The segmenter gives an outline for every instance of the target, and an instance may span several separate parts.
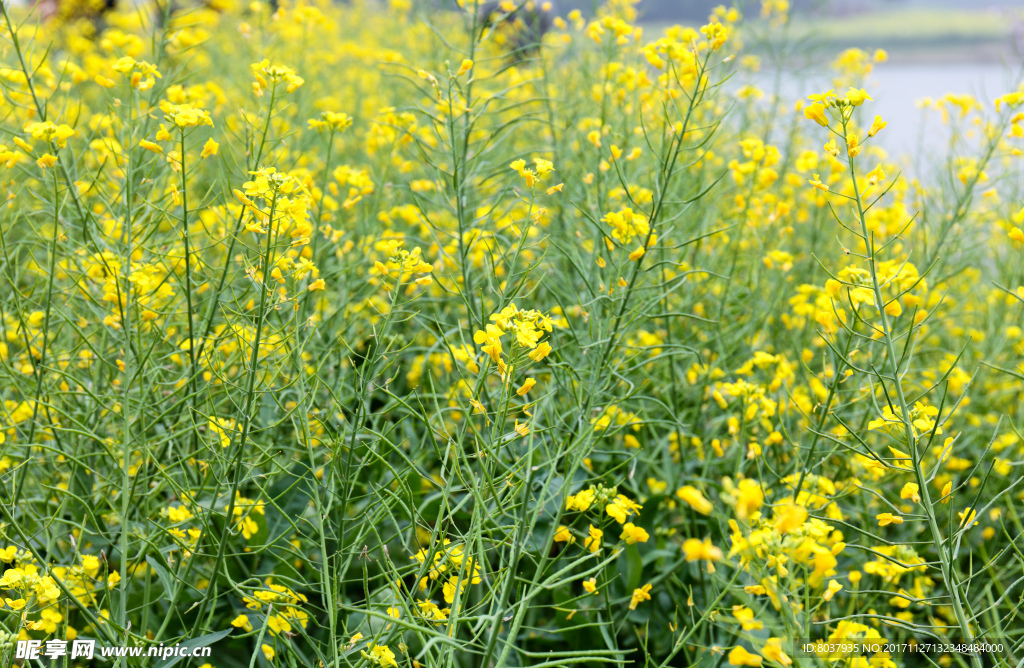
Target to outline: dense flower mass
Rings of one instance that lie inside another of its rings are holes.
[[[835,650],[850,641],[1003,643],[1004,665],[1020,665],[1019,628],[1022,374],[1024,87],[988,101],[956,93],[921,103],[946,126],[949,147],[933,171],[906,176],[878,143],[895,128],[873,110],[872,72],[888,55],[849,48],[830,63],[834,86],[793,101],[754,86],[765,37],[789,23],[788,1],[714,10],[703,25],[641,29],[635,0],[608,0],[590,15],[537,2],[457,3],[445,10],[407,1],[142,3],[116,11],[72,1],[44,20],[2,3],[0,312],[0,665],[20,665],[16,641],[95,640],[104,646],[214,645],[207,668],[238,666],[553,666],[581,664],[886,667],[924,665],[913,652]],[[940,652],[932,663],[980,668],[997,655]]]

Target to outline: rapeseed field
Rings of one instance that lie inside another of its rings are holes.
[[[749,83],[767,57],[756,41],[789,21],[786,0],[715,10],[704,24],[643,31],[634,0],[609,0],[590,15],[520,0],[435,7],[406,1],[155,2],[114,8],[76,0],[48,12],[4,5],[0,47],[0,389],[0,665],[387,668],[554,666],[1019,666],[1024,659],[1021,412],[1024,371],[1024,88],[983,100],[956,92],[927,102],[943,123],[918,174],[907,171],[879,145],[896,128],[873,110],[871,75],[887,54],[854,49],[827,55],[833,86],[792,99]],[[99,647],[156,648],[210,648],[210,655],[101,657]],[[96,657],[72,656],[74,641],[94,640]]]

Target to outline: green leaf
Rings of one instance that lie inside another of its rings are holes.
[[[174,590],[174,580],[165,566],[155,559],[152,555],[148,555],[146,559],[150,567],[155,571],[163,589],[163,593],[162,598],[169,599],[171,594]]]
[[[627,594],[640,585],[644,569],[643,560],[635,544],[626,548],[620,558],[620,565]]]

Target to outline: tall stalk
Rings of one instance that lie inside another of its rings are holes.
[[[855,205],[860,234],[866,249],[866,258],[871,279],[871,286],[882,327],[883,341],[891,385],[898,401],[903,432],[911,454],[914,473],[921,497],[921,504],[927,519],[931,541],[940,561],[941,572],[963,640],[968,644],[972,643],[974,636],[966,615],[958,576],[951,558],[947,551],[944,538],[939,526],[923,465],[923,454],[920,449],[902,379],[905,372],[901,372],[900,361],[895,345],[895,337],[882,290],[883,283],[878,274],[873,234],[869,229],[865,215],[865,207],[857,177],[854,156],[847,150],[847,162],[854,192],[853,201]],[[845,141],[849,134],[849,118],[845,114],[842,119],[842,137]],[[976,668],[982,668],[982,663],[979,654],[974,651],[971,655],[972,665]],[[912,325],[906,336],[913,336],[918,325]]]

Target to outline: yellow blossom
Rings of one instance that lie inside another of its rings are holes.
[[[210,137],[204,144],[200,155],[201,159],[213,155],[217,155],[219,148],[219,144]]]
[[[761,666],[763,661],[762,657],[756,654],[752,654],[741,646],[736,645],[729,653],[728,656],[729,665],[736,666],[747,666],[754,667]]]
[[[902,517],[898,515],[894,515],[890,513],[877,514],[878,525],[883,527],[892,524],[900,524],[904,521]]]
[[[911,500],[915,503],[920,503],[919,486],[915,483],[911,483],[907,482],[903,487],[900,495],[903,500]]]
[[[822,594],[822,598],[826,601],[830,601],[834,596],[837,593],[842,590],[843,586],[834,579],[829,581],[826,591]]]
[[[635,610],[640,603],[651,599],[650,592],[652,588],[652,584],[645,584],[643,587],[635,589],[633,591],[629,605],[629,610]]]
[[[620,539],[625,540],[627,545],[632,545],[638,542],[647,542],[649,535],[643,528],[635,526],[633,523],[627,523],[623,526],[623,530]]]
[[[709,515],[713,508],[712,503],[707,499],[703,495],[699,490],[689,485],[685,485],[676,491],[676,496],[685,502],[692,508],[698,512],[705,515]]]

